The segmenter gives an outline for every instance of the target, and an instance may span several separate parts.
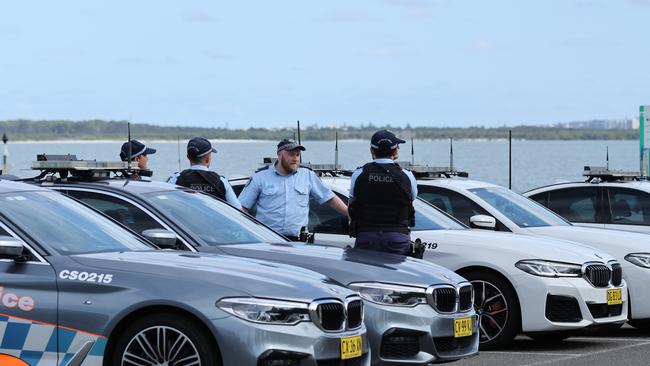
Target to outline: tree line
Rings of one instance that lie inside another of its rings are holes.
[[[608,130],[598,129],[582,129],[535,126],[495,127],[413,127],[409,126],[403,127],[379,126],[370,124],[354,127],[350,126],[338,127],[321,127],[314,125],[302,128],[300,137],[304,140],[333,140],[338,132],[339,139],[369,139],[373,132],[381,128],[388,128],[403,138],[430,139],[503,139],[508,137],[508,131],[512,130],[513,138],[531,140],[631,140],[639,138],[639,130],[612,129]],[[127,140],[127,121],[88,120],[84,121],[50,120],[43,121],[33,120],[0,120],[0,133],[6,133],[10,141],[37,140]],[[131,137],[146,140],[165,140],[188,139],[195,136],[201,136],[211,139],[232,139],[277,140],[296,136],[296,128],[280,128],[276,129],[260,128],[233,129],[225,128],[166,126],[141,123],[131,123]]]

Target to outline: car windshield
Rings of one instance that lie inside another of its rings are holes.
[[[438,210],[422,199],[418,199],[414,201],[414,207],[416,211],[415,216],[415,226],[411,229],[414,231],[441,230],[453,230],[466,229],[466,227]]]
[[[195,236],[207,245],[214,246],[225,244],[239,244],[265,242],[285,242],[286,239],[265,226],[251,219],[244,213],[221,201],[201,193],[185,191],[164,191],[145,194],[147,201],[163,212],[173,221],[186,228],[188,232]]]
[[[63,255],[116,251],[139,250],[146,250],[151,248],[135,236],[94,211],[73,200],[54,192],[14,192],[0,195],[0,214],[15,224],[28,235],[41,244],[50,248]]]
[[[500,187],[491,187],[489,188],[482,188],[470,189],[470,191],[482,199],[520,227],[524,228],[529,227],[562,226],[569,226],[570,224],[554,213],[533,201],[508,189]]]

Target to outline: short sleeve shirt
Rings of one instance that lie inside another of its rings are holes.
[[[318,204],[322,204],[333,198],[334,194],[312,170],[302,167],[295,172],[285,176],[278,173],[274,164],[255,173],[247,185],[239,195],[239,200],[244,208],[250,209],[257,204],[256,218],[280,233],[290,236],[298,236],[302,227],[306,227],[308,223],[310,197],[314,198]]]

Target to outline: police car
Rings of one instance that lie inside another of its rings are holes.
[[[297,267],[257,260],[196,253],[155,250],[142,239],[80,203],[52,191],[30,185],[1,180],[0,189],[0,365],[97,365],[292,365],[353,364],[370,365],[370,358],[361,300],[356,293],[320,274]]]
[[[583,174],[587,180],[583,182],[569,182],[550,185],[527,191],[524,195],[543,205],[574,224],[582,226],[650,233],[650,181],[641,179],[638,172],[630,172],[611,170],[605,167],[592,167],[586,166]]]
[[[475,355],[478,351],[479,331],[476,314],[474,310],[472,286],[464,278],[445,268],[425,262],[404,257],[351,249],[345,250],[331,247],[290,242],[248,215],[211,196],[166,183],[127,180],[101,175],[107,171],[108,163],[81,161],[43,161],[35,166],[58,174],[43,176],[38,183],[71,196],[106,214],[122,224],[160,244],[193,252],[208,252],[260,259],[300,266],[323,274],[359,292],[365,303],[366,322],[373,364],[426,364],[434,362],[446,362]],[[95,169],[74,170],[76,165],[88,167],[91,163]],[[69,167],[65,180],[58,175]],[[161,231],[174,234],[165,238]],[[162,242],[170,238],[172,243]]]
[[[471,281],[475,292],[475,307],[478,313],[482,349],[498,348],[506,345],[521,331],[539,340],[561,340],[577,330],[590,326],[625,323],[627,316],[627,285],[621,277],[620,266],[615,259],[601,251],[582,245],[547,238],[470,230],[462,224],[421,200],[414,202],[416,224],[411,233],[412,240],[425,247],[424,260],[447,267]],[[310,207],[309,230],[315,234],[315,242],[343,247],[355,243],[349,236],[348,222],[329,207],[312,203]],[[351,179],[335,174],[321,178],[340,198],[347,201]],[[246,184],[246,178],[230,181],[236,191]]]
[[[650,252],[649,248],[650,236],[638,233],[575,226],[546,208],[529,199],[506,188],[493,184],[467,179],[453,177],[447,178],[427,178],[418,180],[418,195],[462,222],[477,228],[528,235],[542,236],[575,242],[593,247],[614,257],[622,266],[624,278],[628,286],[630,301],[630,324],[641,329],[650,327]]]

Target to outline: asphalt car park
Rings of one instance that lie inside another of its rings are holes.
[[[625,324],[621,329],[613,330],[583,331],[570,338],[558,343],[545,343],[535,341],[525,336],[519,336],[508,346],[497,351],[481,351],[478,356],[456,362],[455,365],[470,366],[479,365],[483,366],[500,365],[534,366],[541,365],[573,365],[577,366],[608,365],[639,365],[648,363],[647,356],[650,352],[650,333],[641,331]]]

